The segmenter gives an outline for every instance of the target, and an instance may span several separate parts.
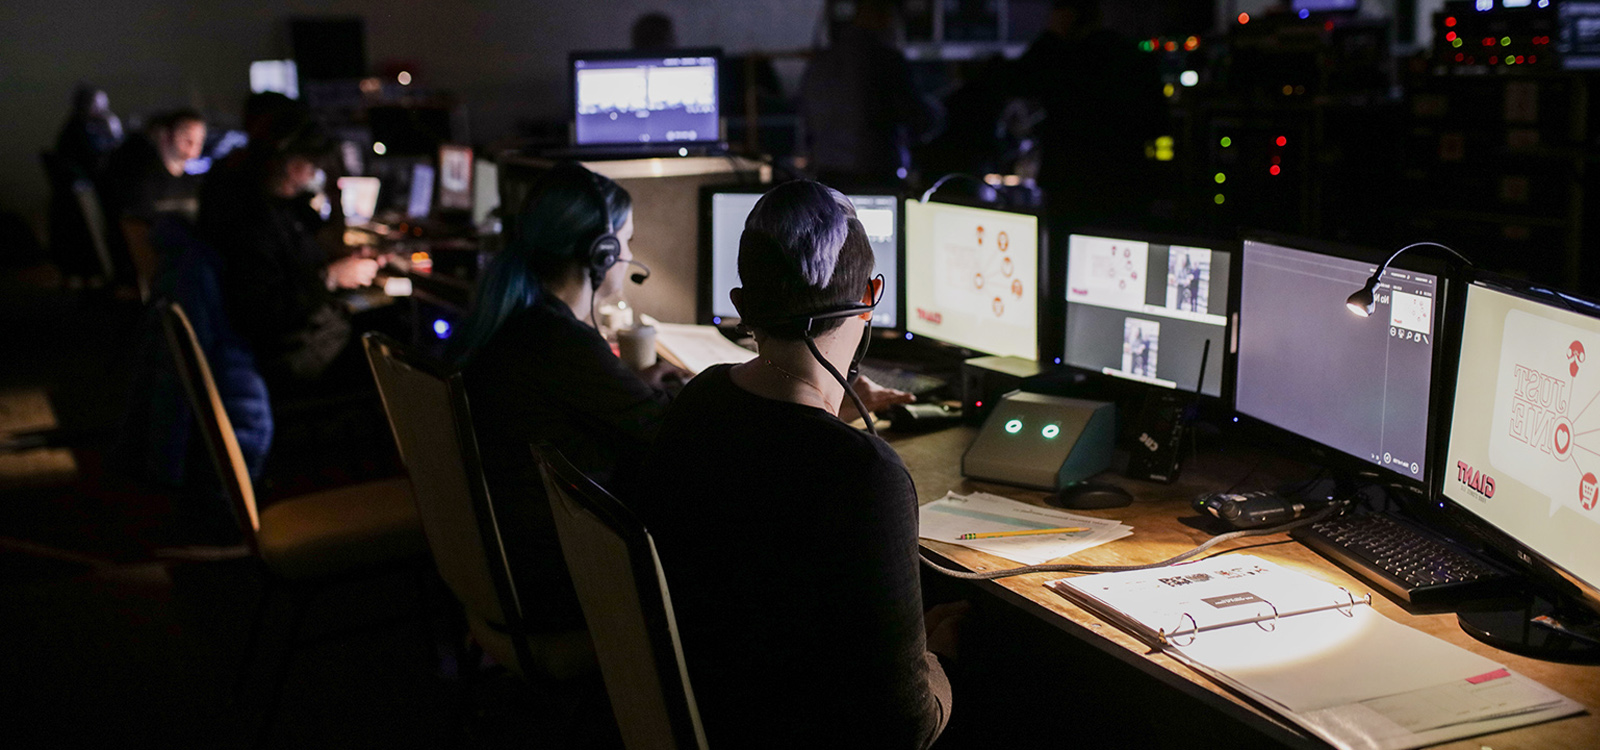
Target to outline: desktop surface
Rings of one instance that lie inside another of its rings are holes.
[[[1038,573],[979,583],[977,587],[1031,615],[1068,637],[1105,653],[1134,671],[1155,677],[1199,704],[1220,721],[1236,726],[1223,734],[1254,731],[1286,747],[1325,748],[1323,744],[1188,667],[1043,587],[1043,583],[1072,575],[1065,573]],[[1312,468],[1275,454],[1265,464],[1283,476],[1261,475],[1263,451],[1230,447],[1219,450],[1202,450],[1174,485],[1147,484],[1108,473],[1095,477],[1130,489],[1136,500],[1127,508],[1076,512],[1124,521],[1134,528],[1133,536],[1076,554],[1071,562],[1106,565],[1146,564],[1184,552],[1222,530],[1203,524],[1188,505],[1193,496],[1225,487],[1246,476],[1267,483],[1296,477],[1295,472]],[[1464,633],[1451,613],[1415,615],[1283,534],[1234,540],[1217,545],[1210,554],[1244,551],[1357,592],[1374,591],[1373,606],[1386,617],[1503,664],[1587,706],[1600,706],[1600,680],[1594,679],[1595,669],[1524,658],[1486,645]],[[919,503],[927,504],[951,491],[963,494],[984,491],[1043,506],[1047,493],[969,480],[960,475],[959,457],[977,430],[963,426],[925,434],[884,433],[906,463],[917,487]],[[1479,750],[1484,746],[1551,747],[1588,747],[1600,732],[1600,716],[1591,713],[1437,746],[1454,750]],[[1016,567],[1011,561],[956,545],[924,540],[922,546],[970,571]]]
[[[1034,360],[1039,358],[1038,336],[1040,264],[1039,220],[1035,215],[945,203],[908,200],[905,204],[905,329],[912,334],[985,353]]]

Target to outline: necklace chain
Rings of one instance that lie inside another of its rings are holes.
[[[807,386],[813,390],[825,403],[826,397],[821,388],[811,381],[790,372],[767,357],[761,357],[761,362],[777,371],[781,375],[790,380],[798,382]]]

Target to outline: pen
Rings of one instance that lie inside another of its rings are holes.
[[[1089,531],[1084,527],[1063,527],[1061,528],[1047,528],[999,532],[969,533],[958,536],[958,540],[967,540],[997,538],[1079,532]]]

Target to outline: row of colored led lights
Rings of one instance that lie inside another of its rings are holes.
[[[1182,41],[1168,40],[1158,37],[1143,40],[1139,41],[1139,47],[1142,51],[1151,52],[1159,51],[1174,52],[1181,48],[1186,51],[1194,51],[1200,44],[1200,38],[1191,35]]]
[[[1281,155],[1273,155],[1268,171],[1271,176],[1279,176],[1282,172]],[[1220,148],[1230,148],[1233,144],[1233,138],[1224,135],[1219,141]],[[1226,173],[1218,171],[1214,176],[1214,182],[1219,185],[1225,184],[1227,177]],[[1275,138],[1274,145],[1280,148],[1287,146],[1287,137],[1280,135]],[[1219,192],[1214,195],[1214,203],[1219,206],[1226,202],[1225,194]]]

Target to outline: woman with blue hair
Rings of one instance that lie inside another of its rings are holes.
[[[883,292],[865,232],[844,195],[813,181],[782,184],[762,197],[747,220],[738,252],[741,287],[731,293],[743,321],[754,330],[760,356],[742,365],[710,367],[680,392],[628,498],[652,533],[672,595],[684,655],[710,746],[922,748],[938,737],[950,715],[950,688],[937,653],[951,654],[960,605],[936,608],[924,616],[918,573],[917,495],[906,467],[890,445],[841,421],[849,373],[858,364],[872,309]]]
[[[670,399],[662,380],[682,372],[664,362],[637,374],[619,359],[593,324],[595,304],[619,293],[633,262],[629,244],[633,233],[632,202],[628,193],[614,182],[571,162],[554,167],[536,178],[521,209],[508,222],[505,248],[495,257],[481,278],[476,306],[453,340],[453,357],[462,366],[487,484],[503,523],[515,523],[526,543],[506,550],[525,595],[537,596],[531,626],[555,630],[583,627],[581,612],[562,555],[529,444],[545,441],[557,447],[576,466],[605,485],[619,468],[635,466],[655,435]]]

